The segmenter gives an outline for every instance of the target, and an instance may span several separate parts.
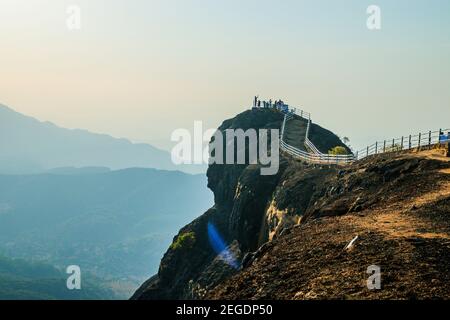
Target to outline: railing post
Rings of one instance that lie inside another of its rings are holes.
[[[408,150],[412,148],[412,137],[413,136],[409,135],[409,145]]]
[[[376,142],[375,145],[375,154],[378,154],[378,142]]]
[[[401,149],[399,150],[403,150],[404,138],[402,135],[401,140]]]
[[[429,146],[429,150],[431,150],[431,131],[430,129],[429,134],[428,144]]]
[[[367,146],[366,156],[369,156],[369,146]]]
[[[418,151],[420,151],[421,143],[421,133],[419,133],[418,140]]]
[[[386,151],[386,140],[384,140],[383,149],[383,153],[387,152]]]

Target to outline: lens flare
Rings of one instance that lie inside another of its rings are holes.
[[[225,242],[214,225],[208,222],[208,236],[210,244],[214,250],[223,261],[235,269],[239,269],[239,265],[234,255],[228,248]]]

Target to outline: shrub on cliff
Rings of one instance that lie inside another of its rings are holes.
[[[332,155],[347,155],[348,153],[346,149],[344,147],[340,146],[336,146],[328,151],[329,154]]]
[[[172,250],[176,250],[181,248],[192,247],[192,246],[195,242],[196,239],[195,234],[194,232],[186,232],[177,237],[177,239],[172,243],[170,247]]]

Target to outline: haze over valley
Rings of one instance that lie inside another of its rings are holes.
[[[158,170],[162,168],[176,168],[170,163],[170,154],[147,145],[136,145],[124,140],[120,140],[79,130],[68,130],[21,115],[5,107],[0,107],[0,236],[0,255],[11,258],[21,258],[27,261],[41,261],[55,266],[63,271],[70,265],[79,265],[83,271],[96,277],[101,286],[113,287],[118,297],[123,298],[129,297],[137,285],[156,271],[162,255],[174,236],[183,225],[189,222],[210,206],[212,202],[212,194],[207,188],[207,176],[200,174],[193,175],[177,171]],[[159,168],[138,168],[139,164]]]

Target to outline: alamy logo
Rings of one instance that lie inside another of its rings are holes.
[[[367,288],[370,290],[380,290],[381,288],[381,268],[376,265],[372,265],[367,268],[367,273],[371,275],[369,277],[367,280]]]
[[[70,275],[67,279],[66,284],[67,288],[70,290],[81,290],[81,270],[79,266],[75,265],[67,266],[66,273]]]
[[[368,29],[371,30],[380,30],[381,28],[381,10],[379,6],[375,5],[370,5],[367,9],[367,11],[366,11],[369,16],[366,23]]]
[[[81,29],[81,9],[79,6],[75,5],[71,5],[67,7],[66,12],[68,16],[66,20],[66,25],[68,29],[68,30],[72,31]]]
[[[189,130],[185,129],[176,129],[171,136],[171,141],[178,142],[172,150],[171,154],[173,163],[177,165],[186,164],[262,164],[261,175],[273,175],[277,174],[279,167],[279,129],[249,129],[245,131],[242,129],[229,129],[225,130],[225,138],[222,132],[214,129],[209,129],[203,132],[202,121],[194,121],[193,137]],[[268,147],[269,142],[269,132],[270,134],[270,152]],[[248,148],[248,155],[246,151]]]

